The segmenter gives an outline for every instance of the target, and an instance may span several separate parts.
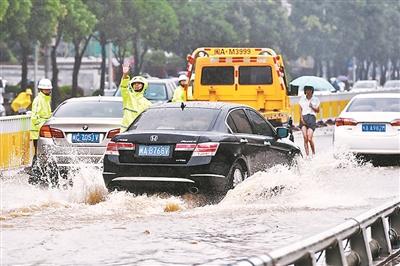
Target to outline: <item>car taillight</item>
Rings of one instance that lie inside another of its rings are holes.
[[[108,133],[106,138],[111,138],[120,133],[120,128],[118,128],[116,129],[110,130]]]
[[[400,119],[396,119],[390,122],[392,123],[389,123],[393,126],[400,126]]]
[[[135,146],[133,143],[117,142],[110,141],[107,145],[107,146],[105,154],[108,155],[119,155],[119,150],[135,150]]]
[[[192,156],[214,156],[216,153],[218,149],[219,145],[219,143],[210,142],[208,143],[199,143],[194,150]]]
[[[175,147],[175,151],[192,151],[196,148],[197,144],[191,144],[181,143],[177,143]]]
[[[338,117],[340,118],[336,118],[335,123],[336,126],[355,126],[357,125],[357,121],[353,119],[349,118],[342,118]]]
[[[58,129],[53,128],[48,125],[45,125],[41,127],[39,135],[43,138],[64,138],[64,135],[62,131]]]

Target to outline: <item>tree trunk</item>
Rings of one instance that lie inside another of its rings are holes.
[[[144,57],[148,50],[148,48],[149,47],[145,46],[140,56],[140,60],[138,68],[139,68],[139,72],[140,72],[143,66],[144,58]]]
[[[75,52],[74,59],[73,73],[72,80],[72,84],[71,95],[72,97],[76,97],[78,92],[78,76],[80,69],[81,64],[83,55],[91,38],[91,34],[88,38],[84,39],[83,40],[85,42],[83,46],[82,50],[80,50],[80,43],[82,42],[82,39],[76,39],[73,41],[74,45]]]
[[[377,75],[376,70],[376,62],[374,59],[372,62],[372,79],[375,80],[376,80],[376,73]]]
[[[385,63],[384,63],[380,65],[380,74],[381,72],[380,79],[380,84],[383,85],[386,81],[386,76],[387,68]]]
[[[332,77],[332,71],[331,62],[329,59],[327,62],[327,78],[330,79],[328,78]]]
[[[133,40],[134,48],[133,46],[134,50],[133,52],[134,54],[134,72],[133,72],[136,77],[137,74],[138,76],[140,72],[139,65],[139,57],[138,44],[138,40],[136,39],[137,40]]]
[[[105,82],[106,64],[106,49],[107,41],[104,33],[102,32],[100,32],[100,40],[99,40],[101,47],[101,54],[102,58],[101,67],[101,72],[100,89],[99,94],[102,95],[104,95]]]
[[[118,47],[116,54],[114,51],[114,55],[119,63],[119,67],[118,68],[117,73],[115,73],[115,81],[118,82],[118,86],[122,76],[122,67],[124,63],[125,53],[126,55],[126,49],[124,48]]]
[[[364,75],[363,80],[367,80],[368,78],[371,64],[367,59],[366,66],[366,67]]]
[[[28,64],[29,48],[23,45],[21,45],[21,50],[22,48],[21,55],[21,85],[20,89],[24,91],[27,87],[28,83],[27,79],[28,73]]]
[[[52,83],[53,87],[52,94],[52,102],[51,104],[53,111],[58,104],[60,100],[60,94],[58,86],[58,75],[59,71],[58,69],[56,55],[56,51],[57,47],[55,46],[53,46],[51,50],[51,54],[52,74]]]
[[[318,68],[318,62],[319,62],[315,56],[314,58],[313,71],[313,75],[316,76],[317,76]]]
[[[51,55],[52,75],[52,83],[53,87],[52,94],[52,101],[51,105],[53,110],[56,108],[61,101],[61,97],[58,85],[58,77],[59,71],[57,63],[57,48],[60,42],[61,38],[61,34],[58,34],[55,45],[51,47]]]

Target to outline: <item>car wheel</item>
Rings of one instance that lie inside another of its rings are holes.
[[[230,171],[228,175],[228,183],[226,187],[226,191],[228,191],[230,189],[234,188],[239,184],[247,177],[247,173],[246,172],[241,165],[237,162],[235,162],[232,166]]]

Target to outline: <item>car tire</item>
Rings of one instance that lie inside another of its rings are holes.
[[[243,182],[247,177],[247,173],[243,168],[241,164],[237,162],[235,162],[232,166],[227,177],[228,182],[226,188],[225,187],[225,192],[236,187],[239,183]]]

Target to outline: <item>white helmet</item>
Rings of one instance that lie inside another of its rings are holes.
[[[45,78],[44,78],[40,80],[38,85],[38,89],[45,89],[52,90],[53,86],[52,88],[52,84],[50,80]]]
[[[187,76],[183,74],[181,74],[178,79],[178,82],[183,81],[187,81]]]

